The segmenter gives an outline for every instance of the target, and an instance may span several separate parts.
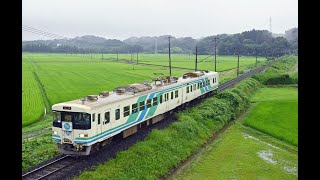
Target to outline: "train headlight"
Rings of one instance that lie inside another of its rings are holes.
[[[57,131],[53,131],[53,134],[56,135],[57,135]]]
[[[88,134],[79,134],[79,137],[83,138],[84,137],[88,137]]]

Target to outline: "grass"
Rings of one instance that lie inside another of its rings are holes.
[[[258,103],[253,113],[252,113],[245,119],[245,123],[250,126],[256,129],[278,138],[296,146],[298,145],[298,92],[297,88],[282,88],[262,88],[252,97],[251,101]]]
[[[22,74],[22,105],[22,125],[23,127],[35,123],[39,118],[43,117],[44,113],[44,106],[45,108],[44,102],[42,97],[42,93],[39,87],[39,85],[36,79],[31,65],[27,62],[23,62],[22,65],[23,69]]]
[[[154,130],[148,135],[144,141],[139,142],[132,146],[127,150],[118,153],[115,158],[92,168],[88,171],[82,173],[74,179],[157,179],[163,176],[172,168],[176,166],[182,161],[186,159],[192,154],[198,151],[202,144],[203,144],[228,121],[234,117],[236,113],[248,103],[248,96],[259,87],[259,83],[252,79],[248,79],[236,86],[232,89],[240,89],[240,91],[234,92],[226,93],[222,96],[207,99],[198,105],[185,111],[181,112],[177,115],[177,121],[173,123],[168,127],[162,130]]]
[[[23,57],[23,113],[23,120],[22,118],[23,128],[38,121],[44,115],[44,104],[43,93],[45,93],[49,106],[48,112],[50,112],[51,106],[56,103],[75,99],[79,99],[90,94],[97,94],[102,91],[111,91],[116,87],[132,83],[141,82],[145,80],[150,80],[150,78],[155,77],[154,73],[161,73],[168,74],[168,70],[165,68],[158,68],[143,66],[135,66],[133,71],[133,65],[104,61],[91,62],[90,60],[78,57],[71,57],[63,55],[31,54],[24,54]],[[175,70],[172,75],[181,75],[187,71]],[[32,72],[36,74],[40,81],[38,84]],[[43,87],[45,92],[40,92],[39,83]]]
[[[207,146],[204,152],[193,161],[182,173],[175,177],[175,179],[297,179],[297,167],[298,161],[297,148],[289,145],[246,127],[242,126],[241,123],[237,123],[232,126],[213,143]],[[260,157],[261,155],[265,157],[266,159]],[[269,157],[272,161],[267,161]]]
[[[35,165],[51,158],[59,154],[59,153],[56,149],[56,144],[52,142],[52,135],[50,134],[48,135],[47,135],[29,140],[24,140],[22,144],[22,170],[26,170],[31,167]]]

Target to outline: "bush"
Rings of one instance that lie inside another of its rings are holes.
[[[283,57],[285,58],[285,59],[272,65],[271,67],[267,69],[263,72],[258,74],[255,74],[251,77],[257,80],[263,84],[268,85],[280,85],[291,84],[295,84],[297,83],[297,79],[298,78],[294,79],[296,77],[292,76],[290,76],[285,72],[288,70],[292,69],[292,68],[297,62],[297,57],[292,56]]]

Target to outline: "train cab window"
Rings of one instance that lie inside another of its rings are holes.
[[[192,86],[191,84],[190,86],[190,91],[192,92],[193,91]]]
[[[173,90],[171,93],[171,99],[173,99],[174,95]]]
[[[175,98],[179,97],[178,96],[178,90],[176,90],[175,93]]]
[[[157,105],[158,104],[157,97],[154,97],[153,100],[153,106]]]
[[[98,126],[100,123],[100,112],[98,115]]]
[[[128,116],[130,113],[130,106],[125,106],[123,111],[124,115],[124,117]]]
[[[151,101],[153,100],[149,99],[147,101],[147,108],[150,108],[151,106]]]
[[[135,112],[139,112],[138,111],[137,103],[133,104],[132,105],[132,114],[137,113]]]
[[[140,102],[140,111],[144,110],[145,108],[145,101],[141,101],[143,102]]]
[[[61,120],[61,112],[54,111],[53,114],[53,126],[56,127],[60,127],[61,128],[62,127]]]
[[[95,122],[95,112],[92,116],[92,122]]]
[[[69,114],[71,115],[73,120],[72,119],[73,125],[73,129],[83,129],[83,130],[87,129],[91,129],[91,118],[90,120],[91,115],[87,113],[71,113],[73,114]],[[68,113],[67,111],[66,113]]]
[[[104,124],[106,124],[110,122],[110,112],[106,112],[105,115],[105,120]]]
[[[121,119],[120,118],[120,109],[116,109],[115,112],[115,120]]]
[[[208,85],[211,83],[209,82],[211,81],[207,80]]]
[[[186,93],[189,93],[189,86],[187,86],[186,89]]]
[[[162,102],[162,95],[160,95],[160,105]]]

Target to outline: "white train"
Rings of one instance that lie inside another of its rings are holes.
[[[217,72],[205,71],[197,71],[184,74],[182,77],[161,77],[157,78],[151,83],[138,83],[129,85],[125,87],[116,88],[113,92],[102,92],[98,95],[90,95],[85,98],[52,105],[52,109],[54,114],[53,128],[52,126],[53,136],[53,141],[57,142],[59,151],[66,154],[81,155],[88,155],[92,151],[110,142],[115,135],[121,136],[124,138],[135,133],[141,128],[158,122],[171,113],[175,108],[184,106],[191,101],[197,98],[202,98],[208,94],[212,94],[214,90],[218,88],[219,77]]]

